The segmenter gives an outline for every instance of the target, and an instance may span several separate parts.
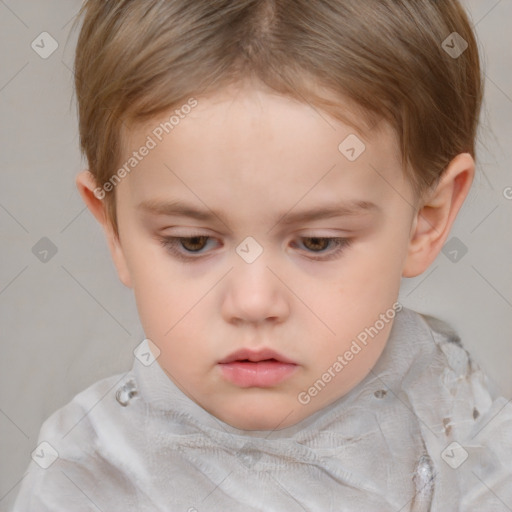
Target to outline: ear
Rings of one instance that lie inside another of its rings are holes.
[[[84,170],[77,175],[76,180],[76,186],[85,204],[103,228],[106,236],[110,252],[118,273],[119,278],[125,286],[132,288],[132,284],[130,275],[123,250],[119,239],[116,235],[113,227],[107,215],[106,206],[100,198],[104,197],[105,193],[98,185],[92,173],[88,170]]]
[[[414,217],[408,251],[403,270],[402,277],[414,277],[424,272],[435,259],[441,250],[448,236],[454,221],[470,189],[475,174],[475,163],[470,153],[461,153],[454,158],[445,170],[436,186],[421,199],[418,211]]]

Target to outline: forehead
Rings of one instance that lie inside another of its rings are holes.
[[[172,138],[177,139],[182,131],[181,144],[185,138],[204,127],[206,131],[215,126],[221,128],[220,132],[211,132],[203,139],[206,141],[224,133],[231,127],[237,126],[245,129],[238,135],[243,136],[250,128],[259,128],[260,136],[266,133],[271,136],[277,131],[280,138],[284,139],[289,136],[304,134],[314,143],[328,131],[348,131],[375,145],[382,143],[395,152],[393,156],[399,158],[397,134],[383,119],[376,123],[349,99],[338,96],[321,86],[311,83],[308,87],[315,87],[315,95],[324,98],[333,104],[331,114],[322,109],[313,95],[297,91],[294,97],[279,94],[256,81],[243,81],[228,85],[205,96],[186,98],[168,110],[143,123],[135,124],[122,131],[125,150],[136,146],[145,136],[170,120],[175,126],[171,126]],[[168,140],[170,133],[165,132],[162,137]],[[187,105],[193,100],[195,105],[191,108]],[[370,131],[368,122],[372,123]]]
[[[362,134],[353,126],[339,120],[311,104],[255,88],[229,88],[206,97],[196,97],[193,109],[176,107],[150,121],[129,130],[125,139],[125,157],[142,148],[150,138],[155,145],[129,175],[132,200],[143,201],[162,199],[179,191],[194,199],[194,192],[210,199],[214,193],[219,199],[228,201],[225,207],[237,202],[233,196],[245,190],[285,206],[293,195],[298,200],[302,194],[307,194],[305,201],[316,198],[326,201],[329,193],[339,194],[343,189],[354,196],[347,199],[375,202],[397,187],[405,194],[409,194],[402,172],[396,135],[387,124],[383,123],[372,134]],[[348,117],[357,115],[347,108],[345,113]]]

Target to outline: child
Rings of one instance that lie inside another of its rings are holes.
[[[133,369],[93,384],[45,421],[14,511],[379,511],[512,511],[512,406],[488,387],[490,383],[447,324],[403,307],[397,299],[401,278],[423,274],[441,250],[475,175],[475,144],[482,94],[482,79],[476,42],[468,18],[457,0],[144,0],[89,0],[85,2],[75,64],[81,145],[90,167],[76,178],[81,196],[103,228],[121,281],[133,290],[146,339],[136,348]]]

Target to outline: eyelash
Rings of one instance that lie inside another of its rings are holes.
[[[196,259],[200,259],[200,256],[188,256],[185,254],[202,254],[198,252],[190,252],[184,253],[179,249],[177,247],[181,241],[189,241],[195,238],[205,238],[207,243],[213,237],[199,234],[193,234],[187,237],[158,237],[162,246],[176,257],[182,261],[191,262]],[[341,254],[346,249],[350,246],[352,240],[350,239],[338,237],[323,237],[312,236],[308,237],[300,237],[302,240],[306,239],[327,240],[335,243],[336,248],[333,252],[329,253],[327,257],[314,257],[310,259],[318,261],[327,261],[335,258]],[[309,251],[313,254],[322,254],[321,252]]]

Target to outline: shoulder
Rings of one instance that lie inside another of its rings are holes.
[[[505,503],[512,507],[512,401],[498,394],[495,385],[472,357],[456,332],[449,324],[437,318],[408,310],[409,317],[423,333],[424,344],[420,356],[412,363],[408,385],[403,388],[418,418],[428,452],[434,463],[436,470],[437,497],[436,502],[440,509],[448,503],[457,504],[461,512],[497,509]]]
[[[424,366],[424,375],[419,372],[422,383],[429,382],[433,400],[445,398],[450,406],[454,422],[457,417],[474,421],[487,414],[497,399],[502,405],[508,401],[497,393],[495,384],[483,370],[465,347],[463,342],[453,327],[443,320],[429,315],[411,312],[415,317],[418,328],[423,330],[422,338],[426,341],[423,347],[423,361],[419,358],[416,366]],[[468,433],[473,429],[472,423],[460,421],[458,426],[460,433],[464,424]]]
[[[456,430],[459,436],[471,436],[475,429],[475,424],[480,422],[498,406],[503,407],[508,404],[510,413],[512,409],[510,402],[496,391],[496,385],[473,358],[452,326],[437,318],[406,309],[409,323],[414,323],[419,343],[409,371],[404,380],[408,381],[406,391],[411,401],[419,406],[421,401],[427,405],[422,409],[432,422],[439,421],[443,424],[443,431],[448,433]],[[437,407],[431,408],[434,403]]]
[[[83,454],[85,446],[80,446],[79,452],[74,452],[75,444],[78,440],[93,442],[97,436],[101,427],[99,423],[113,413],[113,408],[116,404],[116,392],[131,376],[131,371],[101,379],[76,395],[72,400],[49,416],[42,425],[39,434],[38,442],[53,440],[61,449],[62,455],[71,458]]]
[[[123,386],[131,377],[131,371],[102,379],[93,384],[75,396],[72,400],[49,416],[41,426],[36,446],[21,485],[14,508],[14,512],[34,510],[61,510],[63,506],[84,510],[97,510],[89,498],[77,487],[76,482],[88,482],[92,487],[97,480],[115,478],[114,466],[103,455],[106,433],[116,425],[115,415],[122,409],[116,398]]]

